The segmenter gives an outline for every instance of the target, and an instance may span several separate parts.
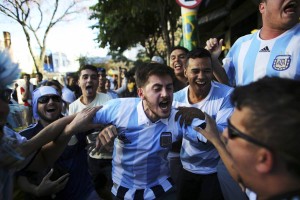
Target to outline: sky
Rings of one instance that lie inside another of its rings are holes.
[[[73,20],[66,22],[59,23],[53,27],[50,31],[48,35],[47,42],[47,49],[53,52],[60,52],[65,53],[70,60],[75,60],[81,56],[94,57],[105,57],[110,50],[107,48],[99,48],[97,42],[94,40],[97,36],[97,30],[91,30],[90,26],[96,23],[96,21],[89,20],[87,15],[83,15]],[[12,46],[14,57],[17,57],[16,60],[21,60],[25,62],[24,66],[25,65],[30,65],[31,60],[24,33],[20,25],[4,15],[0,14],[0,39],[3,43],[3,31],[10,32],[11,36]],[[124,55],[130,59],[135,60],[137,50],[133,49],[133,50],[124,52]],[[93,4],[98,1],[94,0],[88,1],[89,6],[93,5]]]

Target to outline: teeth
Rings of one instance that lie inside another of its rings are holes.
[[[206,83],[206,82],[197,81],[196,83],[202,85]]]

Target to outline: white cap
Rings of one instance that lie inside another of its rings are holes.
[[[164,62],[163,58],[162,58],[159,56],[153,56],[151,60],[152,62],[161,63],[159,64],[164,64]]]

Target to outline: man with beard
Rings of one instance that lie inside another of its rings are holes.
[[[0,199],[12,199],[13,175],[15,171],[27,165],[31,170],[35,170],[37,171],[50,166],[56,160],[63,150],[72,135],[80,131],[88,130],[92,128],[96,128],[95,125],[88,124],[90,116],[94,114],[97,109],[87,109],[80,113],[75,117],[74,115],[60,119],[52,123],[31,139],[27,140],[6,126],[6,119],[9,112],[9,108],[8,104],[9,98],[4,91],[9,87],[17,77],[19,72],[18,65],[12,62],[8,54],[4,52],[0,52],[0,122]],[[55,184],[60,181],[62,180],[57,180]],[[81,125],[85,123],[85,127]]]
[[[231,86],[244,85],[256,80],[267,75],[270,76],[283,77],[300,80],[300,53],[299,49],[300,37],[300,26],[299,22],[300,12],[300,0],[257,0],[259,3],[259,10],[262,16],[262,28],[255,33],[241,37],[233,45],[223,61],[223,69],[218,59],[221,52],[222,44],[222,39],[218,42],[216,38],[209,39],[206,43],[206,48],[211,51],[213,60],[214,74],[219,81],[228,84],[228,78]]]
[[[300,82],[288,79],[275,77],[266,77],[248,85],[237,87],[233,92],[231,99],[235,109],[230,119],[228,119],[228,127],[220,137],[213,120],[206,114],[206,119],[207,125],[205,129],[196,129],[206,137],[217,149],[226,166],[234,178],[238,181],[245,187],[249,188],[257,194],[257,199],[290,200],[300,199],[300,147],[299,143],[300,137],[299,131],[300,117],[300,109],[299,105],[300,97]]]
[[[62,154],[54,164],[54,171],[51,170],[50,172],[46,169],[39,173],[34,172],[25,169],[18,173],[19,175],[17,180],[21,190],[25,192],[25,199],[34,199],[38,198],[45,199],[51,199],[55,198],[60,199],[92,199],[99,198],[93,186],[92,178],[88,172],[87,153],[85,149],[85,134],[79,134],[75,136],[79,142],[75,145],[68,145]],[[29,140],[45,127],[51,123],[62,117],[61,113],[62,109],[62,100],[60,95],[57,90],[49,86],[41,86],[33,92],[33,110],[34,118],[39,122],[33,124],[23,131],[19,133]],[[61,182],[53,182],[60,177]]]
[[[175,93],[174,96],[173,106],[178,107],[182,106],[189,107],[193,107],[197,108],[211,116],[217,122],[218,130],[221,133],[227,126],[227,119],[233,111],[233,107],[229,101],[232,88],[214,81],[213,80],[213,73],[211,55],[208,50],[201,48],[197,48],[197,49],[190,51],[187,56],[187,65],[184,71],[184,73],[190,85]],[[179,177],[178,199],[222,199],[222,194],[217,174],[217,167],[219,160],[219,154],[212,144],[208,143],[203,143],[201,144],[195,143],[183,137],[182,146],[180,156],[183,167]]]
[[[199,134],[197,135],[191,126],[180,126],[179,122],[175,121],[176,110],[172,108],[173,94],[173,81],[175,77],[172,69],[166,65],[155,63],[149,63],[146,65],[138,67],[135,75],[139,98],[124,98],[114,99],[105,104],[100,112],[97,112],[94,118],[94,123],[107,124],[112,124],[116,126],[117,132],[101,132],[99,136],[99,143],[103,145],[100,150],[106,147],[117,136],[114,142],[113,163],[113,168],[112,172],[113,182],[112,192],[116,199],[161,199],[159,200],[176,199],[175,195],[173,185],[168,166],[167,155],[171,147],[171,143],[183,137],[183,135],[196,143],[204,143],[207,141]],[[196,119],[192,126],[203,125],[203,120]]]
[[[79,78],[78,83],[82,91],[82,95],[75,101],[69,105],[69,115],[79,112],[85,108],[100,106],[113,98],[109,95],[101,92],[97,93],[97,89],[99,85],[99,75],[96,67],[92,65],[86,65],[79,69]],[[88,160],[89,168],[90,172],[95,184],[96,189],[101,198],[109,200],[111,198],[111,194],[108,189],[112,186],[111,173],[111,169],[112,151],[104,151],[99,154],[93,154],[89,153]],[[93,132],[87,136],[87,140],[89,144],[93,144],[96,136],[98,132]],[[74,136],[68,144],[76,144],[78,139]]]

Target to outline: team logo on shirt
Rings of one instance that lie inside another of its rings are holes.
[[[291,55],[278,55],[274,60],[272,66],[272,68],[276,70],[277,71],[283,71],[289,68],[290,67],[291,59]]]
[[[170,147],[172,143],[172,133],[170,132],[162,132],[160,136],[160,146],[164,148]]]

